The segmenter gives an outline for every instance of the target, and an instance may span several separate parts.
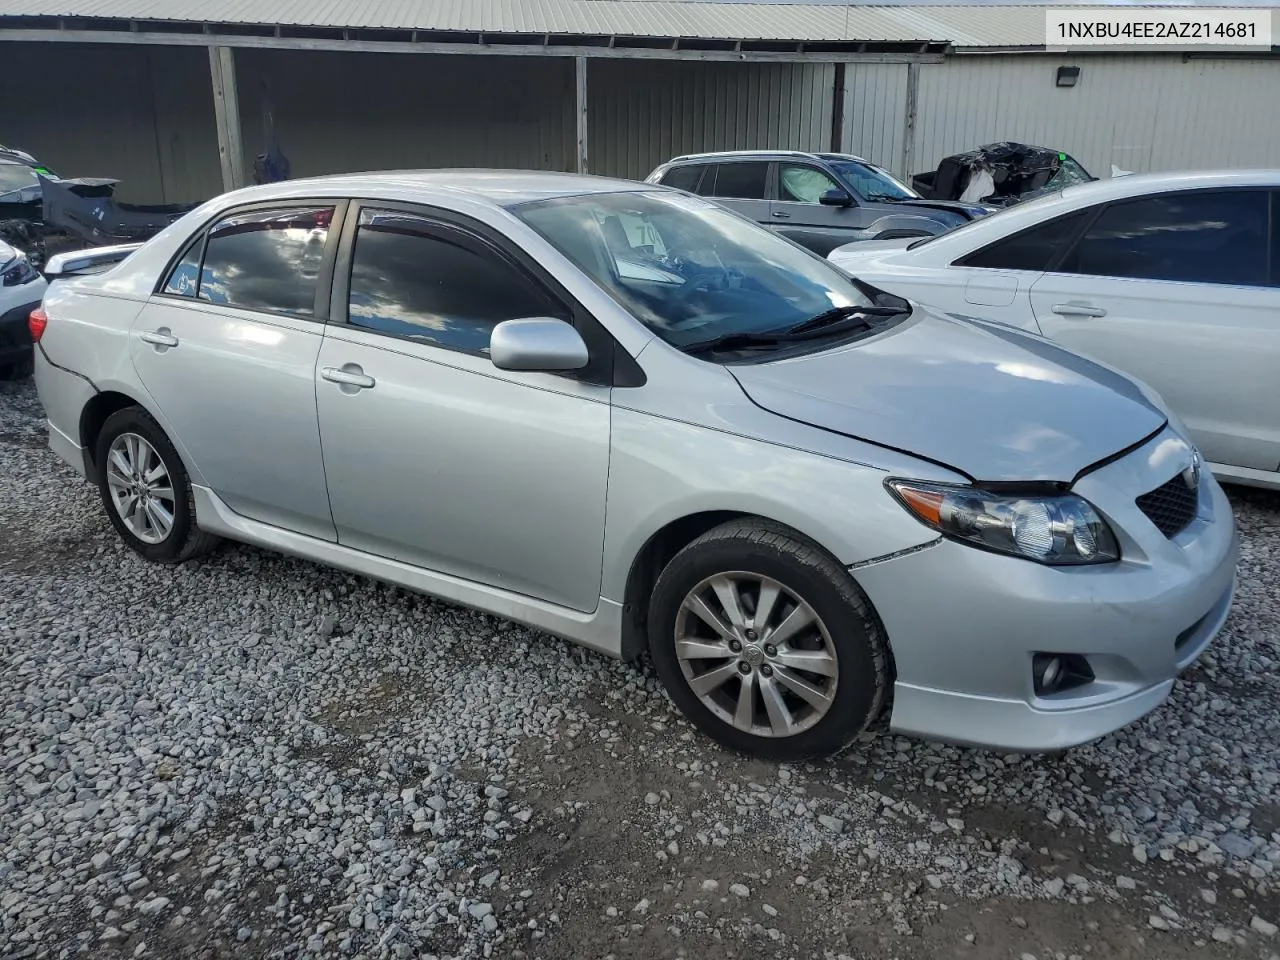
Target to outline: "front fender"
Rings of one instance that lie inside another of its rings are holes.
[[[884,469],[646,413],[614,407],[602,592],[607,599],[622,601],[631,564],[647,542],[668,524],[694,514],[726,511],[763,517],[789,526],[825,548],[843,565],[852,565],[931,542],[938,536],[906,513],[883,487]]]

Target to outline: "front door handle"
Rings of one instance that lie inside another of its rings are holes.
[[[772,217],[780,219],[791,219],[791,214],[783,211],[772,211]]]
[[[375,379],[363,373],[362,369],[359,365],[348,363],[341,368],[329,367],[322,368],[321,375],[323,379],[341,385],[364,389],[373,388],[376,384]]]
[[[167,327],[162,327],[157,330],[152,332],[145,332],[139,335],[141,340],[157,347],[177,347],[179,343],[179,339],[172,335],[170,331]]]
[[[1070,317],[1082,317],[1098,318],[1106,316],[1106,310],[1089,304],[1081,303],[1054,304],[1051,311],[1059,315]]]

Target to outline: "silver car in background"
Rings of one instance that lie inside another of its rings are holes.
[[[888,708],[893,730],[1012,750],[1052,750],[1094,739],[1153,710],[1223,625],[1233,597],[1237,543],[1231,508],[1181,428],[1147,387],[1021,330],[936,314],[852,280],[827,262],[712,202],[661,186],[559,174],[442,171],[332,177],[250,188],[208,202],[138,249],[54,259],[55,279],[31,325],[51,447],[98,488],[108,517],[126,543],[151,561],[183,562],[225,537],[293,554],[502,615],[623,659],[648,652],[675,703],[704,731],[730,747],[780,759],[837,752]]]

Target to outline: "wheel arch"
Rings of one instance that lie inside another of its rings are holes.
[[[791,537],[826,553],[840,566],[844,566],[828,547],[791,525],[760,514],[738,510],[708,510],[683,515],[667,522],[649,536],[631,562],[624,589],[622,623],[621,656],[624,661],[634,660],[647,651],[649,644],[647,625],[649,598],[660,573],[680,550],[707,532],[731,521],[753,521],[781,530]],[[851,573],[850,578],[857,585],[873,615],[878,617],[873,604]],[[896,675],[891,646],[885,633],[889,654],[890,678]]]
[[[97,439],[107,419],[120,410],[135,406],[146,412],[160,427],[178,452],[184,466],[195,483],[198,476],[194,469],[188,452],[179,438],[174,435],[167,422],[153,407],[149,402],[135,392],[116,384],[100,385],[98,392],[86,402],[80,413],[78,427],[78,440],[83,450],[87,475],[90,480],[96,479],[98,465],[96,461],[96,449]]]

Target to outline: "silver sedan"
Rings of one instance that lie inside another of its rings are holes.
[[[312,559],[494,613],[626,659],[648,652],[673,700],[704,731],[732,748],[783,759],[832,754],[887,711],[892,730],[1012,750],[1052,750],[1094,739],[1153,710],[1221,628],[1233,598],[1237,541],[1229,504],[1180,425],[1146,386],[1023,331],[934,313],[871,287],[721,206],[660,186],[558,174],[444,171],[322,178],[251,188],[209,201],[142,246],[54,258],[54,283],[30,322],[51,447],[95,485],[121,539],[148,560],[181,563],[229,538]]]

